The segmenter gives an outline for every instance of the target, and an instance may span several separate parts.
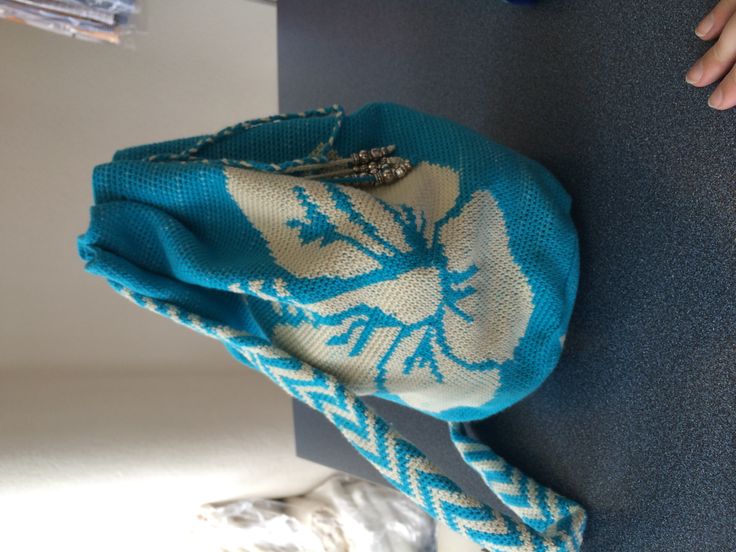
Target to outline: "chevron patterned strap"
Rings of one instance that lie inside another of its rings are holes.
[[[569,540],[573,550],[578,550],[581,544],[586,518],[585,512],[579,504],[558,494],[527,476],[495,453],[485,444],[467,435],[462,423],[450,423],[451,439],[463,458],[481,477],[495,495],[528,526],[538,533],[550,536],[565,534]]]
[[[535,483],[494,454],[484,445],[466,436],[460,426],[451,426],[452,438],[467,461],[481,474],[488,485],[520,519],[486,506],[463,492],[457,485],[441,473],[424,454],[394,431],[363,402],[333,377],[302,362],[257,337],[194,315],[173,304],[142,295],[111,281],[112,287],[122,295],[138,305],[222,342],[238,355],[245,363],[263,373],[292,396],[324,414],[341,432],[357,451],[363,456],[393,485],[434,518],[492,552],[576,552],[580,549],[581,536],[585,523],[585,513],[576,504]]]

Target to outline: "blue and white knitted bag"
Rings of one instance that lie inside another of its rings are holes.
[[[540,165],[451,122],[390,104],[372,104],[347,118],[338,106],[300,114],[274,116],[229,127],[214,135],[137,147],[118,152],[111,163],[96,167],[90,228],[78,241],[88,272],[105,277],[115,290],[135,303],[222,342],[237,359],[266,375],[291,395],[323,413],[385,478],[437,519],[493,552],[578,551],[586,518],[581,506],[534,482],[465,432],[461,423],[487,417],[519,401],[538,387],[557,364],[574,300],[578,276],[577,237],[569,216],[570,199],[556,180]],[[466,462],[474,468],[506,507],[494,510],[465,494],[413,446],[382,421],[358,398],[375,394],[449,422],[451,437]]]

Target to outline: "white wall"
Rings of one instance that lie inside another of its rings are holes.
[[[135,50],[87,43],[0,21],[0,250],[3,274],[0,278],[0,368],[21,369],[53,366],[54,370],[157,370],[230,371],[233,365],[216,344],[138,310],[110,292],[103,281],[84,274],[76,252],[76,236],[85,230],[91,201],[90,175],[93,165],[108,160],[119,147],[213,131],[233,122],[277,111],[275,6],[244,0],[219,0],[215,3],[196,1],[144,0],[147,32],[135,38]]]
[[[107,160],[120,147],[211,131],[236,121],[277,111],[275,6],[250,1],[144,0],[147,32],[135,38],[134,50],[85,43],[0,21],[0,375],[0,550],[35,551],[49,548],[80,551],[185,550],[186,528],[200,503],[246,494],[279,495],[303,490],[329,473],[325,468],[295,459],[289,401],[279,389],[231,359],[218,344],[133,306],[115,294],[99,279],[86,275],[76,253],[75,239],[86,227],[90,201],[90,172],[94,164]]]
[[[0,550],[11,552],[39,552],[49,550],[84,552],[176,551],[209,552],[215,549],[197,547],[191,536],[200,504],[243,496],[287,496],[303,492],[331,473],[327,469],[294,457],[289,403],[280,391],[234,371],[228,374],[186,373],[181,374],[97,372],[36,372],[0,374]]]

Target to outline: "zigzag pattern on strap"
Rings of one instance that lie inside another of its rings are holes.
[[[549,488],[541,485],[507,462],[483,443],[467,435],[462,423],[450,423],[450,433],[451,439],[463,458],[482,478],[495,495],[527,525],[539,533],[552,536],[560,531],[562,527],[571,532],[573,549],[579,549],[586,520],[585,512],[579,504],[556,493]]]
[[[542,534],[508,515],[484,505],[466,494],[444,475],[413,445],[402,438],[377,416],[357,397],[333,377],[302,362],[255,336],[203,319],[172,304],[141,295],[111,281],[111,286],[122,295],[142,307],[167,317],[200,333],[215,338],[238,353],[247,364],[257,369],[294,397],[321,412],[335,425],[355,448],[393,485],[434,518],[492,552],[578,552],[580,539],[574,532],[569,518],[555,525],[555,531]]]

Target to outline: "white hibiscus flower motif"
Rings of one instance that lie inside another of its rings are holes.
[[[273,333],[274,344],[337,377],[358,394],[389,393],[411,406],[435,414],[454,407],[478,407],[492,400],[500,383],[498,365],[511,359],[526,330],[532,312],[533,298],[529,282],[512,256],[505,221],[494,197],[486,190],[475,191],[463,206],[459,207],[459,175],[452,169],[420,162],[410,174],[392,185],[366,190],[279,175],[226,167],[228,190],[252,225],[262,234],[275,261],[297,281],[330,278],[335,294],[313,303],[289,294],[290,282],[280,278],[269,287],[279,292],[272,295],[279,317]]]

